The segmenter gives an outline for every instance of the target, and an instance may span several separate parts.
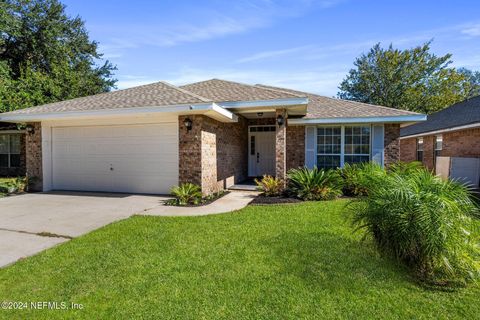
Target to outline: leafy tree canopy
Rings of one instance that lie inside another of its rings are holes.
[[[463,100],[469,96],[471,89],[471,83],[466,75],[449,66],[451,62],[449,54],[439,57],[430,52],[431,41],[420,46],[406,50],[395,49],[391,44],[387,49],[382,48],[380,44],[376,44],[367,54],[363,54],[354,61],[355,68],[350,70],[347,77],[340,83],[338,97],[340,98],[429,114],[442,109],[450,105]]]
[[[108,61],[103,61],[96,42],[90,40],[83,21],[78,16],[74,18],[67,16],[64,5],[57,0],[5,0],[0,2],[0,112],[10,111],[42,104],[109,91],[114,87],[116,80],[112,78],[115,67]]]
[[[457,70],[465,76],[467,80],[470,84],[470,89],[468,95],[469,98],[480,95],[480,71],[473,71],[465,68],[461,68]]]

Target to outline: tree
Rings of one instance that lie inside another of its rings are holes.
[[[80,17],[69,17],[65,12],[65,6],[57,0],[5,0],[0,3],[0,111],[9,111],[37,105],[109,91],[114,87],[116,80],[112,78],[115,67],[108,61],[103,61],[96,42],[89,39],[84,23]]]
[[[467,80],[465,75],[450,67],[450,54],[439,57],[430,52],[431,41],[420,46],[406,50],[394,49],[391,44],[386,50],[377,43],[367,54],[363,54],[353,62],[356,68],[350,70],[348,76],[340,83],[338,97],[340,98],[429,114],[442,109],[454,103],[464,100],[468,95],[470,84]]]
[[[468,93],[468,98],[469,98],[480,95],[480,71],[473,71],[465,68],[462,68],[458,69],[458,73],[459,72],[465,76],[470,85],[470,89]]]

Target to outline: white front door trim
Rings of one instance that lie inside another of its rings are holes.
[[[248,177],[257,177],[265,174],[275,176],[275,149],[276,129],[276,125],[252,125],[248,127]],[[250,128],[273,128],[273,131],[260,131],[252,132]]]

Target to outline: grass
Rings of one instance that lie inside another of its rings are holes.
[[[474,319],[480,314],[480,286],[476,285],[450,292],[426,289],[413,281],[408,271],[392,261],[378,255],[369,241],[362,242],[359,235],[354,233],[342,214],[346,200],[273,206],[250,206],[238,212],[216,216],[169,218],[136,216],[111,225],[0,270],[0,301],[63,301],[83,304],[84,310],[24,310],[20,311],[0,310],[0,317],[60,319],[71,317],[89,319],[115,318],[202,319],[342,318],[385,319],[411,318],[420,319]]]

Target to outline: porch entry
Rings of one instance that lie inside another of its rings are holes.
[[[263,125],[261,126],[249,126],[249,135],[248,139],[249,143],[248,158],[248,175],[251,177],[258,177],[264,175],[270,175],[275,176],[275,147],[276,125]]]

